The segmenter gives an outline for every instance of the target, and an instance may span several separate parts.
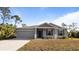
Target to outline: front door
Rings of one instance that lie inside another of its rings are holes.
[[[38,38],[42,38],[43,36],[43,30],[41,29],[37,29],[37,36]]]

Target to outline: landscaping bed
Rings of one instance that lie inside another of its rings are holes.
[[[24,46],[17,50],[20,51],[79,51],[79,40],[64,40],[60,39],[62,40],[32,40],[28,43],[24,45]]]

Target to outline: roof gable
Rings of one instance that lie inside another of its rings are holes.
[[[37,27],[40,28],[52,28],[63,29],[63,28],[59,26],[52,23],[43,23],[43,24],[31,26],[23,27],[24,28],[28,28],[26,29],[30,28],[28,29]]]
[[[59,26],[52,23],[48,23],[52,26],[54,27],[63,28]]]
[[[47,23],[44,23],[38,26],[39,27],[53,27],[51,25]]]
[[[52,23],[44,23],[36,27],[50,27],[57,28],[61,28],[61,29],[63,28],[59,26]]]

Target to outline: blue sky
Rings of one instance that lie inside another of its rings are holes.
[[[16,14],[20,16],[22,21],[22,23],[29,25],[34,25],[44,21],[47,21],[52,22],[57,19],[64,16],[65,15],[75,12],[79,11],[79,8],[77,7],[13,7],[11,8],[12,14],[16,15]]]

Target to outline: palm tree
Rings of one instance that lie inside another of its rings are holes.
[[[15,26],[16,28],[16,24],[18,21],[21,22],[23,21],[19,19],[21,18],[17,15],[15,15],[10,18],[13,19],[15,18]]]

